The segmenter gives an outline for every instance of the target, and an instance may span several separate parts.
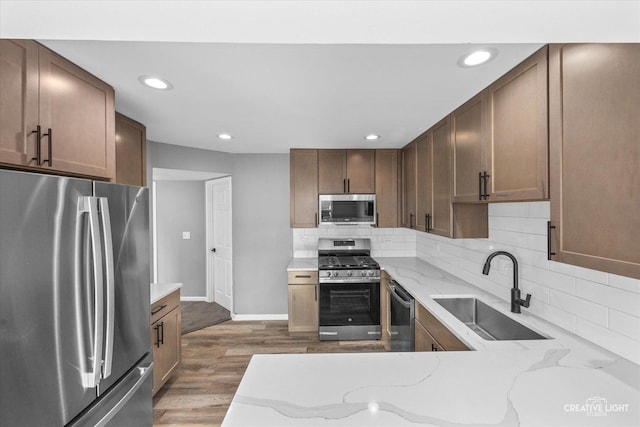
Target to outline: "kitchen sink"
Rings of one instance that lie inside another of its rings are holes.
[[[502,341],[503,340],[543,340],[547,338],[514,320],[474,297],[446,297],[444,298],[434,298],[434,300],[482,338],[486,340]]]

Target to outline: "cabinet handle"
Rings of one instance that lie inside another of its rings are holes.
[[[380,213],[376,212],[376,216],[375,227],[379,227],[379,214]]]
[[[432,343],[431,346],[431,351],[439,351],[438,347],[434,346],[436,345]]]
[[[318,286],[316,286],[318,285],[314,286],[314,297],[315,301],[318,301]]]
[[[347,193],[350,193],[350,179],[347,179]]]
[[[552,256],[557,254],[554,252],[552,252],[551,243],[551,230],[556,228],[556,226],[552,225],[551,226],[551,221],[547,221],[547,258],[548,260],[552,260]]]
[[[48,127],[48,132],[42,135],[43,136],[47,136],[48,140],[48,159],[46,159],[42,160],[42,164],[47,163],[48,163],[49,167],[52,167],[52,129]]]
[[[154,310],[151,311],[151,315],[155,315],[157,313],[161,311],[168,306],[166,305],[168,304],[164,304]]]
[[[479,196],[479,200],[483,200],[483,189],[482,185],[483,179],[483,175],[480,171],[478,174],[479,176],[478,185],[479,183],[479,188],[478,192]]]
[[[311,276],[309,275],[295,275],[296,278],[311,278]]]
[[[347,193],[347,185],[346,181],[348,180],[344,179],[343,180],[343,193]]]
[[[42,136],[41,131],[41,126],[37,125],[36,129],[31,132],[36,134],[36,157],[33,157],[32,160],[36,160],[36,165],[40,166],[42,164],[41,157],[41,140]]]
[[[414,228],[413,224],[413,220],[414,214],[410,213],[409,216],[409,228],[412,229]]]
[[[159,340],[159,344],[164,344],[164,322],[160,322],[159,326],[160,336]]]
[[[159,332],[160,324],[157,324],[154,328],[156,335],[156,339],[154,345],[159,348],[160,346],[160,337]]]
[[[431,214],[426,214],[425,217],[426,231],[429,232],[432,230],[431,224],[431,220],[432,218]]]
[[[490,175],[489,176],[485,170],[480,176],[481,176],[481,183],[483,184],[483,188],[481,191],[481,196],[480,200],[487,200],[490,196],[487,190],[488,186],[487,182]]]

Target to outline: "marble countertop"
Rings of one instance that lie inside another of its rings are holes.
[[[287,267],[287,271],[295,271],[314,270],[318,270],[317,257],[312,258],[292,258],[289,263]]]
[[[508,303],[417,258],[376,258],[381,267],[475,351],[459,352],[257,355],[252,358],[223,423],[224,427],[251,426],[359,426],[363,425],[392,426],[413,424],[442,426],[483,425],[519,426],[640,426],[640,366],[525,312],[518,315],[510,313]],[[474,295],[505,314],[550,338],[538,341],[484,341],[434,301],[432,296]]]
[[[150,304],[153,304],[176,290],[181,288],[183,284],[181,283],[152,283],[150,286]]]

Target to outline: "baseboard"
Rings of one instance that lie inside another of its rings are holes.
[[[288,314],[238,314],[232,313],[231,316],[232,320],[237,321],[250,321],[271,320],[288,320]]]
[[[198,301],[207,302],[207,300],[205,296],[181,296],[180,299],[182,301]]]

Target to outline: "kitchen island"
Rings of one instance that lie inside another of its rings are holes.
[[[414,424],[448,426],[460,425],[585,426],[640,426],[640,366],[631,362],[528,313],[517,315],[510,313],[508,303],[417,258],[375,258],[386,271],[474,351],[454,352],[305,355],[257,355],[252,358],[223,423],[227,427],[244,426],[405,425]],[[474,295],[508,316],[541,333],[550,339],[530,341],[484,341],[433,300],[432,296],[449,296]]]

